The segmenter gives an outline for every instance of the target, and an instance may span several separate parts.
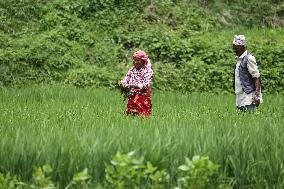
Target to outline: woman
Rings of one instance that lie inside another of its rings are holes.
[[[122,86],[127,89],[127,94],[128,102],[126,111],[127,115],[132,114],[132,115],[147,116],[151,115],[152,104],[151,99],[151,83],[153,75],[153,72],[151,68],[151,64],[149,59],[147,55],[144,51],[138,50],[140,51],[136,51],[133,55],[134,66],[130,69],[124,78],[121,82]]]

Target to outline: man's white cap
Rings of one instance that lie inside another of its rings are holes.
[[[236,45],[245,46],[246,44],[246,40],[244,35],[235,35],[234,37],[233,44]]]

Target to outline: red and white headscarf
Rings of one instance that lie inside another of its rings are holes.
[[[140,59],[144,61],[144,65],[147,66],[151,67],[150,59],[149,59],[147,54],[143,51],[141,50],[136,51],[133,55],[133,59],[134,58]]]

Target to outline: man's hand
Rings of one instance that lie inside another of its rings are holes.
[[[260,102],[260,95],[259,97],[260,93],[258,92],[259,91],[255,92],[255,96],[253,100],[253,104],[256,104],[254,105],[259,106]]]

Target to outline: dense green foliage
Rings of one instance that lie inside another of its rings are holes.
[[[21,180],[30,183],[34,167],[48,164],[53,170],[50,179],[65,186],[72,180],[72,175],[87,168],[92,178],[93,183],[102,184],[107,173],[112,179],[120,179],[116,174],[122,173],[127,178],[128,170],[107,168],[107,172],[105,163],[109,164],[117,152],[125,153],[135,150],[137,157],[144,157],[144,166],[147,160],[160,171],[165,170],[170,176],[169,183],[173,186],[186,186],[186,184],[194,184],[193,177],[197,176],[198,183],[203,183],[215,168],[208,163],[209,168],[202,163],[197,165],[201,168],[192,172],[187,171],[191,165],[188,161],[184,164],[184,157],[208,156],[212,162],[220,165],[217,174],[225,178],[232,178],[235,188],[283,188],[284,172],[283,168],[284,154],[283,134],[284,112],[283,95],[265,95],[265,101],[254,114],[237,113],[234,106],[235,100],[233,95],[189,94],[183,94],[153,91],[153,116],[142,121],[139,117],[132,117],[122,116],[125,105],[119,91],[67,88],[57,87],[50,88],[3,89],[0,93],[0,173],[18,175]],[[134,172],[134,178],[144,173],[145,167],[140,171]],[[123,159],[130,167],[129,159]],[[115,158],[115,162],[123,160]],[[138,181],[133,178],[134,185]],[[124,183],[125,179],[119,181]],[[186,178],[177,180],[182,177]]]
[[[115,83],[124,75],[131,64],[131,56],[135,49],[143,49],[150,55],[155,73],[154,88],[164,90],[195,91],[211,91],[215,92],[231,90],[232,67],[235,63],[234,55],[231,49],[232,38],[234,34],[246,34],[248,39],[249,49],[261,63],[264,87],[270,92],[279,92],[283,91],[284,34],[283,28],[284,22],[284,5],[282,1],[276,0],[260,1],[256,0],[246,1],[220,0],[197,0],[193,1],[183,0],[135,0],[131,1],[117,0],[27,0],[20,1],[13,0],[1,0],[0,5],[0,86],[19,86],[43,83],[59,83],[70,84],[80,87],[92,86],[113,88]]]
[[[174,187],[169,183],[170,175],[164,170],[158,170],[158,168],[153,166],[151,162],[145,163],[143,157],[138,159],[134,157],[135,152],[133,151],[126,154],[117,153],[111,162],[106,164],[106,174],[104,180],[101,184],[95,184],[92,180],[92,176],[88,173],[88,169],[84,169],[84,170],[75,174],[72,179],[66,187],[60,186],[58,182],[53,182],[51,177],[52,169],[49,165],[44,165],[41,167],[35,167],[32,176],[31,183],[27,183],[22,181],[16,176],[9,174],[11,173],[4,174],[0,173],[0,189],[57,189],[61,188],[68,189],[110,189],[108,188],[117,189],[138,189],[142,188],[147,189],[164,189]],[[178,176],[178,186],[174,189],[188,189],[192,188],[205,189],[227,189],[231,188],[230,183],[223,178],[219,177],[212,177],[217,174],[218,165],[210,161],[208,157],[193,156],[192,160],[186,159],[186,163],[177,168],[183,173]]]

